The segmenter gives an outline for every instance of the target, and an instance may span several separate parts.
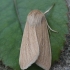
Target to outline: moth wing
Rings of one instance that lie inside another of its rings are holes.
[[[39,44],[40,54],[37,61],[36,60],[36,64],[46,70],[49,70],[51,65],[51,49],[49,37],[48,31],[46,18],[44,18],[41,22],[41,24],[37,27],[36,28],[37,36]]]
[[[39,47],[36,34],[35,27],[30,26],[27,22],[25,27],[23,36],[20,50],[20,55],[19,60],[20,68],[23,69],[27,69],[30,65],[31,67],[31,63],[32,65],[37,59],[39,55]]]

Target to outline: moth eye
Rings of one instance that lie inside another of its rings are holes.
[[[46,20],[44,16],[43,18],[42,16],[41,23]]]

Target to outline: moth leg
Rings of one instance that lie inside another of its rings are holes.
[[[48,28],[53,32],[58,32],[54,30],[53,30],[47,23]]]
[[[44,12],[44,14],[48,13],[54,6],[56,4],[53,4],[48,10]]]

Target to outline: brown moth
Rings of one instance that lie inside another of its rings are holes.
[[[19,62],[21,69],[26,69],[32,64],[35,62],[37,62],[35,63],[44,69],[49,70],[49,69],[51,65],[51,52],[50,43],[48,31],[47,25],[47,21],[45,17],[44,13],[43,13],[38,10],[34,10],[32,11],[28,14],[27,21],[25,27],[23,36],[21,45],[20,52]]]

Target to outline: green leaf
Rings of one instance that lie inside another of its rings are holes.
[[[29,12],[35,9],[39,9],[40,11],[44,12],[52,5],[53,5],[54,2],[55,4],[55,5],[53,9],[47,14],[49,15],[46,15],[48,23],[52,29],[56,30],[57,31],[59,32],[57,33],[51,32],[51,31],[49,32],[50,36],[50,39],[52,51],[52,62],[54,62],[54,61],[59,59],[60,52],[63,47],[65,39],[65,35],[68,31],[66,23],[67,25],[67,21],[68,23],[66,12],[67,14],[67,8],[65,4],[65,1],[63,0],[16,0],[17,2],[18,9],[20,21],[22,22],[22,25],[21,23],[23,30],[26,22],[26,18]],[[0,60],[2,60],[5,65],[8,66],[12,67],[15,70],[20,70],[19,63],[19,54],[22,36],[22,32],[21,27],[18,20],[15,10],[13,0],[1,0],[0,3]],[[26,70],[42,70],[41,68],[34,64],[29,68]]]

